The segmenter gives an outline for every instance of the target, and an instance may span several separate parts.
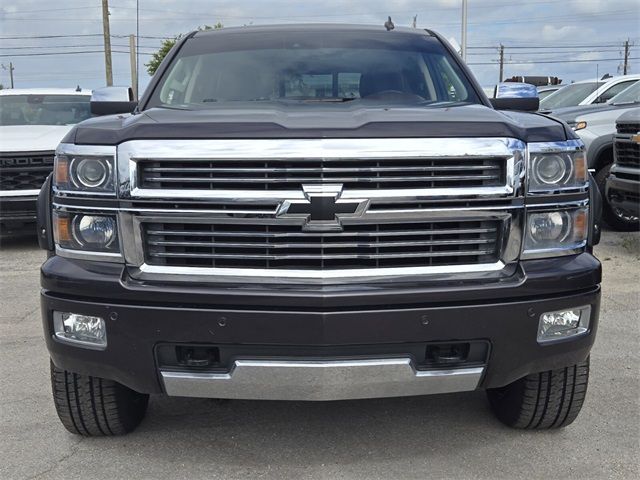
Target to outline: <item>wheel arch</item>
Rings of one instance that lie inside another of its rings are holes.
[[[588,150],[587,155],[588,168],[594,169],[598,171],[606,165],[613,163],[614,159],[613,150],[613,135],[608,135],[599,138],[593,141]]]

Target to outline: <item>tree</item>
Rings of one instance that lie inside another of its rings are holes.
[[[180,34],[173,38],[163,40],[160,49],[153,54],[149,62],[145,64],[148,73],[152,76],[154,75],[160,64],[179,39],[184,35]],[[199,31],[223,28],[223,24],[219,22],[212,26],[208,25],[200,26],[196,29]]]

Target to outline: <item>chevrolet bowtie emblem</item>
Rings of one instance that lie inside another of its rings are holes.
[[[305,199],[295,199],[282,201],[275,215],[280,218],[299,218],[304,221],[303,230],[308,231],[343,231],[342,219],[360,217],[366,212],[370,201],[366,199],[341,199],[342,189],[342,184],[328,184],[324,185],[302,185]]]

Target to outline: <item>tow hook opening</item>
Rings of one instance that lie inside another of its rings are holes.
[[[180,346],[176,346],[176,357],[178,366],[191,367],[209,367],[218,364],[220,360],[219,349],[214,347]]]
[[[470,347],[470,343],[446,343],[444,344],[427,345],[426,350],[426,363],[429,365],[454,365],[464,363],[466,362],[469,355]]]

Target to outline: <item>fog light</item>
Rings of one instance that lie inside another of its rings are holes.
[[[54,329],[56,337],[61,341],[83,346],[87,348],[102,349],[106,348],[107,342],[105,323],[103,318],[95,316],[91,316],[66,312],[61,312],[55,311],[53,315]]]
[[[577,308],[544,313],[540,316],[537,339],[540,343],[567,338],[583,334],[588,330],[590,318],[591,306],[584,306]]]

